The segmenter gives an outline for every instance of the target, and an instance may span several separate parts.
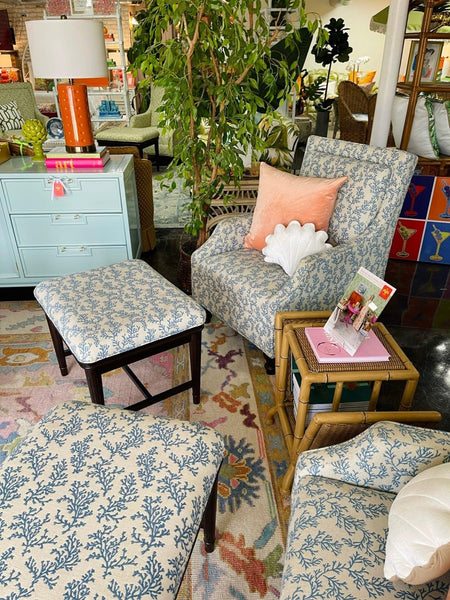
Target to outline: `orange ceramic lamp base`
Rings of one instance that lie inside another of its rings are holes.
[[[95,144],[90,117],[87,89],[85,85],[81,84],[58,84],[58,94],[61,117],[63,124],[64,133],[66,148],[67,152],[91,152],[95,151]]]

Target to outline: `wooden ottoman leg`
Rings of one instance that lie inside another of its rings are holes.
[[[84,367],[83,365],[79,365],[84,368],[91,399],[94,404],[104,405],[104,396],[101,373],[94,368],[90,367]]]
[[[46,314],[46,317],[54,348],[60,370],[62,376],[66,376],[68,373],[66,358],[66,352],[64,348],[63,338],[61,336],[51,320],[50,320]]]
[[[193,404],[200,404],[200,391],[201,369],[201,340],[202,330],[191,334],[189,344],[190,356],[193,397]]]
[[[206,552],[210,553],[214,551],[215,545],[216,514],[217,508],[217,498],[218,478],[217,474],[202,518],[202,526],[204,533],[204,541]]]

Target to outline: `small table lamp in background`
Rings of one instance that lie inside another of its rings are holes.
[[[69,83],[58,83],[58,98],[65,139],[67,152],[91,152],[95,150],[95,143],[92,129],[86,84],[72,83],[74,78],[90,78],[107,77],[108,73],[102,21],[82,19],[63,19],[57,20],[45,20],[27,21],[26,26],[33,72],[35,77],[49,79],[68,79]]]

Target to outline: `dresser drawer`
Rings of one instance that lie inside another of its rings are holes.
[[[122,205],[118,180],[113,178],[93,179],[73,178],[66,176],[59,176],[65,187],[64,196],[53,196],[53,188],[55,177],[50,174],[40,178],[2,179],[2,184],[8,208],[10,213],[77,212],[81,213],[90,212],[122,212]]]
[[[60,213],[56,214],[34,215],[13,215],[11,218],[17,243],[19,246],[30,245],[47,245],[92,244],[126,244],[126,238],[122,216],[118,214],[109,214],[103,215],[97,214]]]
[[[19,249],[22,264],[25,277],[44,279],[50,277],[64,275],[104,266],[125,260],[132,257],[128,255],[127,246],[77,246],[61,246]]]

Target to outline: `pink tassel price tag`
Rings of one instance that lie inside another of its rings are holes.
[[[52,200],[55,198],[65,196],[68,192],[68,190],[63,180],[62,180],[58,178],[54,178],[52,177],[50,181],[51,183],[51,196]]]
[[[53,196],[56,197],[63,197],[65,194],[65,190],[64,185],[61,180],[57,179],[55,179],[53,183]]]

